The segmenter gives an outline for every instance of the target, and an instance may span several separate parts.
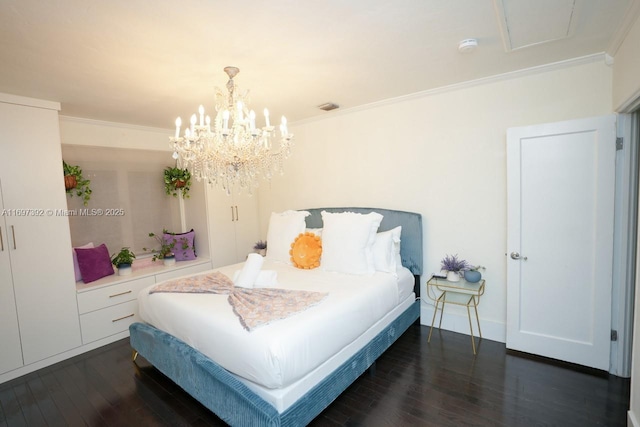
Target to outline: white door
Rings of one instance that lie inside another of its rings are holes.
[[[609,370],[615,171],[615,144],[616,130],[615,115],[509,129],[507,134],[508,221],[507,264],[507,348],[605,370]]]

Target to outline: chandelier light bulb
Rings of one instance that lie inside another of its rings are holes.
[[[182,118],[178,117],[175,122],[176,128],[175,137],[176,139],[179,138],[180,129],[181,125],[181,119]]]
[[[228,129],[228,126],[230,114],[228,110],[224,110],[223,113],[223,125],[224,129]]]
[[[203,126],[204,118],[204,106],[202,105],[200,105],[198,110],[199,112],[199,116],[200,122],[199,120],[200,126]]]
[[[195,127],[197,120],[196,114],[193,114],[191,117],[190,121],[191,125],[191,132],[193,135],[195,128]]]
[[[269,112],[267,108],[264,109],[264,113],[266,125],[267,129],[268,128],[270,127]]]

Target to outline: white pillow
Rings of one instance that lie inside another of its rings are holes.
[[[372,249],[375,270],[388,273],[397,274],[398,259],[400,252],[400,245],[401,225],[391,230],[377,233]]]
[[[311,214],[307,211],[299,211],[289,210],[281,213],[272,213],[270,219],[267,237],[267,253],[266,257],[270,260],[283,262],[288,264],[292,264],[289,253],[291,245],[299,234],[304,233],[306,228],[305,217]]]
[[[305,232],[309,232],[314,234],[319,237],[322,237],[322,228],[306,228]]]
[[[323,249],[321,266],[324,270],[361,275],[375,273],[372,249],[377,230],[383,217],[380,213],[372,212],[365,215],[351,212],[333,213],[321,211],[323,222],[322,241]]]

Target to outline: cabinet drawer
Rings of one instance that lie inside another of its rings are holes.
[[[78,293],[78,307],[80,315],[107,307],[122,303],[128,301],[135,300],[140,290],[155,283],[154,277],[150,276],[96,289],[88,290],[84,292]]]
[[[197,273],[209,270],[211,269],[211,265],[208,261],[207,263],[201,264],[196,265],[184,268],[174,270],[156,275],[156,283],[162,282],[166,280]]]
[[[80,316],[80,321],[82,333],[82,340],[83,344],[98,340],[127,330],[130,324],[139,320],[137,309],[137,300],[133,300],[99,310],[94,311]]]

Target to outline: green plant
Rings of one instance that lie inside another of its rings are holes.
[[[92,191],[90,187],[90,180],[83,178],[82,169],[78,166],[74,166],[67,164],[63,159],[63,168],[66,192],[72,197],[75,195],[83,199],[83,204],[86,206],[91,197]]]
[[[127,264],[131,265],[136,257],[134,253],[130,251],[129,247],[123,247],[119,253],[112,255],[111,260],[112,264],[116,266],[121,266],[119,265]]]
[[[178,193],[181,192],[184,198],[190,198],[189,193],[191,182],[191,173],[186,169],[181,169],[177,167],[167,167],[164,171],[164,175],[165,191],[167,195],[171,195],[177,197]]]
[[[175,246],[175,240],[169,244],[169,241],[164,238],[164,235],[169,233],[167,229],[163,229],[163,235],[157,235],[152,232],[148,234],[149,237],[153,237],[160,245],[160,249],[143,248],[143,250],[153,253],[152,261],[165,258],[167,256],[174,255],[173,250]]]

